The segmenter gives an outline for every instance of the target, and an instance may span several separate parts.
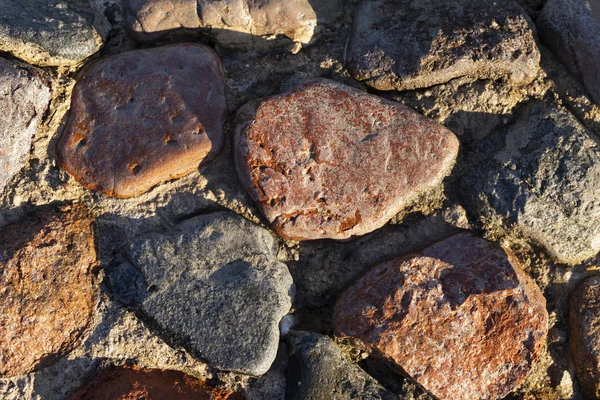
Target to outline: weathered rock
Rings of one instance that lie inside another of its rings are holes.
[[[536,22],[541,40],[568,69],[573,74],[579,78],[596,103],[600,103],[600,78],[597,72],[597,67],[600,62],[600,2],[596,0],[548,0]]]
[[[240,181],[279,235],[296,240],[307,240],[325,238],[341,239],[364,234],[379,228],[418,197],[438,187],[451,170],[458,152],[459,142],[452,132],[398,103],[391,102],[338,83],[322,79],[307,80],[288,93],[248,103],[237,112],[235,126],[235,161]]]
[[[161,182],[182,176],[197,169],[199,164],[209,162],[220,152],[223,144],[223,124],[226,117],[226,102],[222,67],[216,54],[208,47],[192,44],[178,44],[152,49],[132,51],[98,61],[87,68],[74,89],[71,112],[68,123],[58,145],[58,151],[62,166],[86,188],[118,197],[130,197],[144,192]]]
[[[21,168],[30,150],[32,138],[37,130],[50,101],[50,94],[49,83],[41,71],[17,62],[10,61],[0,58],[0,108],[4,116],[0,120],[0,193],[6,184]]]
[[[533,24],[520,7],[511,2],[496,1],[483,7],[478,0],[456,0],[440,2],[435,0],[377,0],[362,2],[355,12],[355,18],[348,51],[348,67],[355,78],[379,90],[408,90],[436,85],[461,76],[469,76],[475,78],[507,78],[509,82],[520,85],[530,83],[537,74],[540,57],[535,40]]]
[[[398,397],[387,390],[358,366],[354,365],[344,356],[339,348],[326,336],[320,334],[307,332],[294,332],[286,338],[289,345],[288,380],[286,399],[293,400],[318,400],[333,399],[337,400],[372,399],[398,399]]]
[[[64,213],[40,211],[17,224],[4,226],[0,231],[0,328],[0,376],[17,376],[50,365],[73,349],[82,339],[93,319],[98,293],[94,275],[97,264],[95,249],[95,237],[90,216],[84,209],[75,208]]]
[[[139,399],[156,400],[163,399],[198,400],[239,400],[244,398],[240,393],[231,393],[211,387],[203,381],[178,371],[160,370],[148,370],[135,367],[126,366],[112,368],[101,372],[70,396],[68,400],[134,400]]]
[[[94,12],[87,0],[1,0],[0,5],[0,51],[10,52],[15,56],[31,63],[43,66],[73,65],[79,63],[99,50],[107,33],[102,17]]]
[[[358,344],[393,362],[433,395],[442,399],[496,399],[506,395],[524,380],[544,343],[548,327],[548,315],[545,308],[545,299],[533,280],[522,271],[516,260],[491,243],[465,234],[460,234],[440,242],[424,250],[419,254],[402,257],[378,265],[361,277],[339,297],[334,310],[335,335],[359,339]]]
[[[279,321],[290,309],[293,283],[286,266],[276,260],[277,247],[274,237],[267,231],[232,213],[220,212],[196,217],[183,222],[170,231],[140,236],[127,246],[126,257],[128,261],[115,265],[108,273],[109,285],[120,301],[133,307],[171,340],[186,347],[192,354],[217,368],[256,375],[265,373],[275,358],[279,339]]]
[[[462,175],[462,195],[466,205],[473,214],[482,214],[490,219],[502,218],[508,226],[515,224],[528,237],[539,244],[560,261],[573,264],[595,255],[600,251],[600,170],[600,149],[596,138],[569,113],[554,106],[543,103],[534,103],[518,122],[504,130],[496,133],[490,140],[480,142],[467,162],[470,166]]]
[[[577,286],[571,295],[569,315],[569,346],[571,358],[576,370],[578,379],[589,396],[600,399],[600,338],[597,333],[600,326],[600,276],[594,276],[585,280]]]

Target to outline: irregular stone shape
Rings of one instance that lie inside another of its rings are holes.
[[[62,166],[80,183],[87,188],[117,197],[130,197],[147,191],[158,183],[182,176],[197,169],[199,165],[210,161],[219,153],[223,145],[223,126],[226,115],[226,101],[222,67],[216,54],[209,47],[193,44],[178,44],[157,48],[127,52],[97,62],[87,68],[74,89],[69,120],[57,147]]]
[[[0,376],[17,376],[50,365],[73,349],[82,339],[93,319],[98,293],[95,277],[97,262],[95,250],[95,237],[91,216],[83,209],[75,208],[67,212],[40,211],[17,224],[3,226],[0,233]]]
[[[597,254],[600,250],[600,152],[597,139],[569,113],[552,105],[536,102],[519,121],[505,130],[496,133],[490,139],[480,142],[467,162],[470,166],[462,175],[462,195],[466,205],[473,214],[481,214],[492,219],[499,217],[509,225],[515,224],[528,237],[542,246],[553,256],[562,262],[574,264]]]
[[[286,338],[289,345],[288,378],[287,394],[285,398],[289,400],[320,399],[328,399],[333,398],[337,400],[372,399],[395,400],[399,397],[388,391],[359,367],[353,364],[344,356],[339,348],[326,336],[320,334],[307,332],[293,332]]]
[[[465,76],[476,78],[507,78],[512,83],[521,85],[530,83],[536,77],[539,66],[540,55],[536,45],[533,24],[521,8],[512,2],[497,1],[482,6],[479,0],[456,0],[440,2],[436,0],[377,0],[363,2],[357,7],[348,50],[348,66],[354,78],[380,90],[409,90],[441,84],[458,77]]]
[[[0,51],[10,52],[15,56],[31,63],[44,66],[75,65],[100,50],[107,32],[102,28],[100,16],[95,14],[88,1],[82,0],[1,0],[0,5]]]
[[[594,398],[600,398],[600,339],[598,332],[600,325],[600,276],[593,276],[580,283],[571,294],[569,316],[569,346],[571,358],[576,370],[579,381],[588,395]]]
[[[600,0],[548,0],[536,22],[541,40],[561,62],[565,64],[571,73],[578,77],[582,82],[585,88],[596,102],[600,104],[600,77],[597,72],[597,67],[600,62]]]
[[[190,400],[240,400],[244,397],[238,393],[232,393],[211,387],[203,381],[178,371],[141,369],[136,367],[124,366],[126,367],[115,367],[101,372],[93,378],[85,385],[70,396],[68,400],[135,400],[139,399],[154,400],[167,399]]]
[[[235,126],[235,161],[240,180],[279,236],[296,240],[306,240],[326,238],[341,239],[370,232],[380,227],[422,194],[437,188],[453,167],[460,143],[451,131],[404,106],[326,79],[311,79],[287,93],[249,103],[237,112]]]
[[[276,260],[277,247],[275,239],[269,232],[230,212],[218,212],[186,220],[170,231],[140,236],[127,246],[126,253],[127,262],[115,265],[108,273],[109,285],[120,301],[132,306],[154,325],[196,356],[217,368],[259,376],[267,371],[275,358],[279,340],[279,322],[290,310],[293,282],[286,266]]]
[[[17,62],[10,61],[0,58],[0,108],[4,116],[0,119],[0,193],[4,188],[7,182],[21,169],[26,158],[30,151],[32,138],[39,126],[50,100],[49,81],[44,76],[41,71]]]
[[[361,346],[393,362],[433,395],[441,399],[492,399],[504,397],[523,381],[530,371],[545,341],[548,328],[548,316],[543,295],[533,280],[522,271],[514,257],[508,256],[494,244],[465,234],[460,234],[439,242],[417,254],[398,258],[378,265],[361,277],[339,297],[334,309],[335,335],[358,339]]]

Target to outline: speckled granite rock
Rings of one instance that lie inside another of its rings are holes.
[[[279,235],[293,240],[308,240],[325,238],[342,239],[367,233],[382,226],[419,196],[437,188],[452,169],[459,147],[458,141],[452,132],[406,107],[329,80],[311,79],[287,93],[249,103],[237,111],[235,124],[235,161],[240,181]]]
[[[548,328],[548,318],[544,296],[533,280],[522,271],[516,259],[491,243],[463,233],[437,243],[418,254],[397,258],[376,266],[360,278],[340,295],[334,307],[334,323],[337,336],[357,339],[359,345],[393,362],[433,395],[442,399],[492,399],[504,397],[526,378],[545,340]]]
[[[540,56],[535,40],[533,24],[521,8],[511,2],[498,1],[483,5],[478,0],[456,0],[439,2],[435,0],[375,0],[362,2],[355,12],[355,18],[348,50],[348,66],[354,78],[380,90],[407,90],[432,86],[463,76],[470,76],[474,78],[505,78],[513,84],[529,84],[538,72]]]

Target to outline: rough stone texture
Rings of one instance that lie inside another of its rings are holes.
[[[375,400],[386,400],[399,399],[396,395],[388,391],[359,367],[353,364],[345,357],[340,349],[326,336],[309,332],[293,332],[287,338],[290,357],[288,364],[288,390],[286,396],[286,400],[323,400],[327,399],[338,400],[370,399]]]
[[[278,321],[290,310],[293,283],[286,266],[276,260],[276,241],[269,232],[232,213],[220,212],[196,217],[183,222],[170,231],[140,236],[127,246],[125,262],[114,266],[108,273],[109,286],[122,302],[132,306],[154,325],[166,334],[167,338],[184,346],[194,355],[217,368],[259,376],[266,372],[275,358],[279,339]]]
[[[377,0],[362,2],[355,12],[355,19],[348,50],[348,66],[354,78],[380,90],[407,90],[432,86],[463,76],[470,76],[474,78],[507,78],[509,82],[520,85],[530,83],[537,74],[540,57],[535,40],[533,25],[523,10],[514,3],[499,1],[482,6],[479,0],[456,0],[440,2],[436,0]]]
[[[100,49],[107,32],[104,27],[107,21],[102,21],[102,17],[97,15],[86,0],[1,0],[0,5],[0,51],[10,52],[15,56],[33,64],[44,66],[72,65],[79,63]]]
[[[104,370],[92,379],[84,386],[71,395],[67,400],[136,400],[140,399],[151,400],[169,399],[188,400],[243,400],[243,395],[230,393],[211,387],[204,382],[198,379],[178,371],[153,370],[143,369],[135,367],[125,366]]]
[[[532,104],[518,122],[504,130],[496,133],[492,139],[480,142],[468,162],[469,167],[462,176],[462,194],[466,205],[473,214],[482,214],[491,219],[499,217],[508,225],[515,224],[525,235],[541,245],[552,255],[562,262],[574,264],[597,254],[600,250],[600,161],[600,150],[597,139],[569,113],[552,105],[537,102]]]
[[[597,72],[597,67],[600,63],[600,0],[548,0],[536,22],[541,40],[568,69],[573,74],[581,80],[584,86],[596,103],[600,103],[600,77]]]
[[[86,188],[118,197],[130,197],[144,192],[161,182],[182,176],[197,169],[199,164],[212,160],[221,150],[223,143],[223,126],[226,115],[226,102],[222,67],[216,54],[208,47],[192,44],[178,44],[158,48],[128,52],[99,61],[87,68],[75,87],[69,120],[58,146],[58,153],[63,167]]]
[[[36,132],[50,101],[50,95],[49,82],[40,71],[20,63],[0,58],[0,109],[3,115],[0,119],[0,193],[4,188],[6,184],[21,168],[30,150],[32,137]]]
[[[0,233],[0,376],[17,376],[50,365],[72,350],[82,339],[93,319],[97,298],[97,287],[94,276],[97,265],[95,249],[95,235],[89,214],[83,209],[75,208],[64,213],[41,210],[19,223],[3,227]]]
[[[306,240],[326,238],[341,239],[364,234],[379,228],[418,197],[437,188],[452,169],[458,152],[459,142],[452,132],[406,107],[329,80],[315,79],[306,81],[288,93],[249,103],[237,112],[235,126],[235,162],[240,180],[279,236],[295,240]]]
[[[392,361],[434,396],[444,399],[493,399],[505,396],[524,380],[544,343],[548,327],[548,317],[545,299],[533,280],[523,272],[515,259],[490,242],[461,233],[434,245],[417,254],[401,257],[378,265],[361,277],[339,297],[334,310],[334,322],[338,336],[358,339],[360,345]]]
[[[575,367],[578,379],[589,396],[600,399],[600,338],[598,334],[600,327],[600,276],[594,276],[581,282],[571,294],[569,316],[569,344],[571,359]]]
[[[208,34],[213,41],[223,46],[249,49],[268,46],[278,36],[282,36],[294,42],[306,44],[312,41],[318,24],[339,14],[341,7],[341,0],[320,0],[320,6],[313,8],[311,0],[262,0],[258,1],[240,0],[229,0],[218,2],[206,0],[125,0],[125,21],[128,32],[137,41],[150,42],[161,38],[172,32],[188,30],[200,30]],[[316,12],[322,10],[330,14],[324,17],[319,17]]]

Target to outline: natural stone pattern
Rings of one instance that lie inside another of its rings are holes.
[[[386,400],[398,399],[398,397],[381,386],[378,382],[357,366],[352,364],[342,353],[340,349],[327,337],[321,334],[306,332],[294,332],[286,338],[289,345],[288,382],[286,400],[324,399],[349,400],[359,399]]]
[[[88,1],[82,0],[1,0],[0,5],[0,51],[10,52],[15,56],[33,64],[44,66],[72,65],[77,64],[98,51],[101,47],[106,34],[101,17],[95,14]]]
[[[223,143],[223,124],[226,117],[226,102],[222,67],[216,54],[208,47],[192,44],[178,44],[158,48],[132,51],[98,61],[86,69],[74,90],[70,117],[64,133],[58,145],[58,151],[62,166],[86,188],[117,197],[130,197],[144,192],[161,182],[182,176],[197,169],[199,164],[212,160],[221,150]]]
[[[597,67],[600,63],[600,0],[548,0],[536,22],[541,40],[568,69],[573,74],[581,80],[585,88],[590,94],[596,103],[600,103],[600,77],[597,72]]]
[[[84,209],[74,208],[63,213],[51,211],[40,211],[17,224],[4,226],[0,231],[0,376],[17,376],[52,364],[71,350],[81,341],[93,318],[98,292],[94,274],[97,263],[95,251],[95,237],[90,216]]]
[[[0,109],[3,115],[0,119],[0,193],[4,188],[6,184],[21,168],[30,150],[32,138],[39,126],[50,100],[49,80],[44,77],[41,71],[17,62],[10,61],[0,58]]]
[[[239,179],[279,235],[293,240],[306,240],[326,238],[341,239],[364,234],[379,228],[418,197],[438,187],[451,170],[458,152],[459,142],[452,132],[399,103],[391,102],[338,83],[322,79],[312,79],[305,82],[287,93],[249,103],[237,112],[235,126],[235,160]]]
[[[154,400],[167,399],[190,400],[240,400],[244,398],[241,394],[228,392],[210,387],[203,381],[178,371],[141,369],[137,367],[124,366],[126,367],[117,367],[105,370],[98,374],[85,385],[70,396],[68,400],[135,400],[139,399]]]
[[[521,270],[516,260],[491,243],[465,234],[460,234],[433,245],[420,253],[398,258],[378,265],[361,277],[339,297],[334,310],[335,335],[359,339],[359,345],[393,362],[433,395],[441,399],[493,399],[505,396],[524,380],[544,343],[548,327],[548,316],[543,295],[532,279]]]
[[[454,78],[465,76],[476,78],[507,78],[509,82],[520,85],[530,83],[535,77],[538,70],[540,55],[536,45],[533,25],[521,8],[512,2],[504,1],[492,2],[483,6],[479,0],[456,0],[440,2],[436,0],[375,0],[362,2],[355,12],[355,18],[348,51],[348,67],[355,78],[379,90],[408,90],[427,87],[447,82]]]
[[[569,318],[569,344],[571,359],[575,367],[578,379],[589,396],[600,399],[600,339],[598,332],[600,325],[600,276],[594,276],[585,280],[577,286],[571,294]]]
[[[109,286],[120,300],[134,308],[169,338],[184,346],[194,355],[217,368],[259,376],[266,372],[275,358],[279,339],[279,322],[291,307],[292,280],[286,266],[276,260],[277,246],[274,237],[267,231],[232,213],[218,212],[188,219],[167,232],[142,235],[126,247],[126,262],[116,265],[108,271]]]
[[[462,188],[461,193],[472,213],[482,213],[493,220],[499,216],[508,225],[515,224],[527,236],[544,247],[549,253],[560,261],[573,264],[593,256],[600,251],[600,154],[597,139],[570,114],[554,106],[535,102],[518,122],[478,145],[468,161],[469,168],[462,176]]]

